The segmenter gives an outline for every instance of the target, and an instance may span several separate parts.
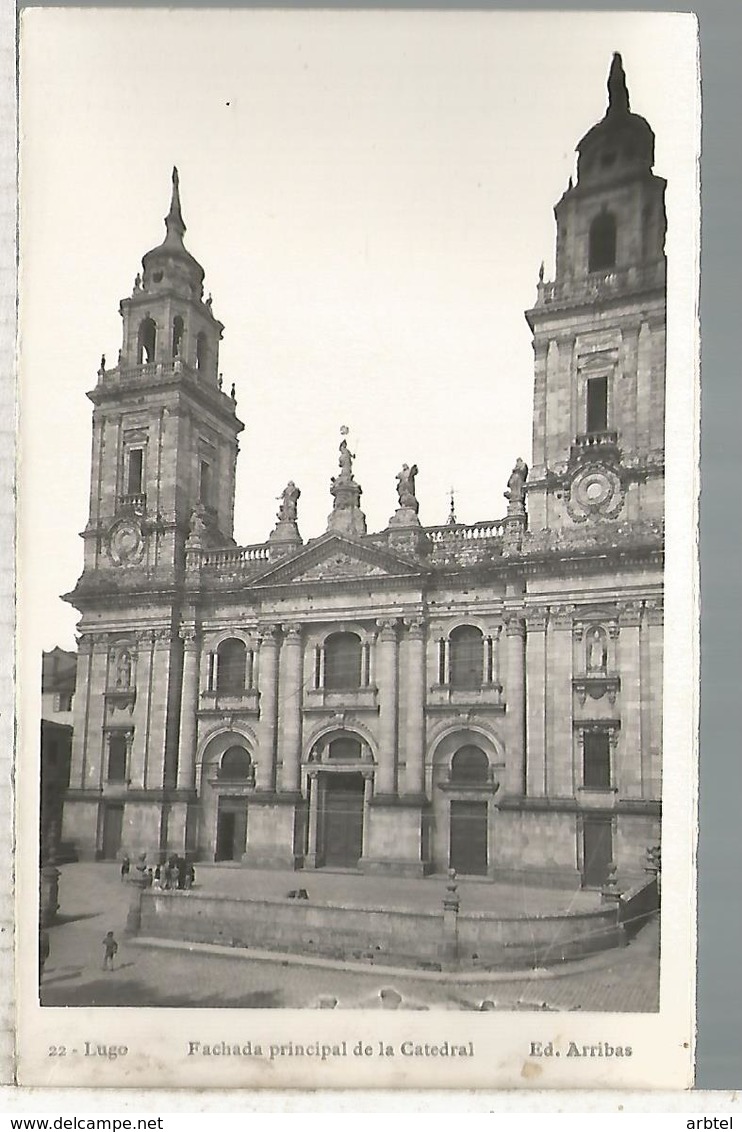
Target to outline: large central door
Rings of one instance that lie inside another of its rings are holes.
[[[246,849],[247,805],[243,798],[220,797],[218,805],[216,843],[214,861],[240,861]]]
[[[487,875],[487,857],[488,807],[486,802],[476,802],[457,800],[452,800],[450,804],[450,867],[460,874],[477,875]]]
[[[324,782],[323,819],[323,863],[328,866],[343,867],[356,867],[362,854],[364,787],[363,776],[355,773],[326,775]]]
[[[594,816],[583,818],[583,887],[596,887],[604,884],[608,877],[613,855],[612,820],[610,816]]]
[[[121,847],[124,809],[123,804],[109,804],[105,806],[103,818],[103,834],[102,855],[104,859],[110,860],[116,858]]]

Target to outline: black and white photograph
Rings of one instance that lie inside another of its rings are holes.
[[[26,9],[20,28],[19,564],[21,690],[18,845],[21,962],[19,1072],[23,1083],[422,1087],[682,1087],[691,1080],[694,997],[697,630],[699,96],[694,18],[667,14]]]

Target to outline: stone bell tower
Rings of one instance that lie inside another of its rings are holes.
[[[165,219],[166,235],[162,243],[145,254],[130,297],[122,299],[123,341],[116,367],[107,368],[103,359],[96,388],[88,395],[94,404],[92,477],[84,570],[138,563],[150,570],[179,570],[193,509],[198,509],[215,542],[223,544],[232,538],[237,437],[243,426],[236,416],[235,398],[222,391],[218,367],[219,344],[224,326],[212,314],[211,297],[203,298],[204,270],[184,246],[185,226],[181,210],[178,171],[173,169],[171,205]]]
[[[532,468],[527,487],[530,530],[568,526],[594,520],[661,521],[663,513],[666,289],[665,285],[665,181],[653,174],[654,135],[646,120],[631,111],[621,55],[614,55],[608,81],[608,105],[605,115],[578,143],[577,175],[554,209],[557,226],[555,279],[547,283],[540,271],[536,305],[525,314],[533,335],[535,371]]]
[[[181,631],[183,618],[190,618],[186,595],[185,546],[191,530],[198,529],[202,546],[229,544],[232,540],[237,439],[244,426],[237,417],[234,394],[222,391],[217,357],[223,328],[203,295],[204,270],[185,247],[178,175],[174,168],[164,241],[145,255],[131,295],[120,302],[124,338],[116,366],[108,368],[102,358],[96,387],[88,395],[94,404],[90,510],[84,538],[84,568],[73,592],[65,596],[81,612],[78,674],[70,787],[64,807],[65,836],[76,843],[82,856],[114,857],[120,852],[158,854],[185,849],[189,835],[188,818],[195,795],[182,752],[180,716],[184,654],[194,649],[193,634]]]

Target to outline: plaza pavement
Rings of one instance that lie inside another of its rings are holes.
[[[60,917],[50,931],[51,952],[42,978],[41,1004],[52,1006],[135,1006],[277,1008],[300,1007],[377,1008],[392,1004],[411,1009],[485,1009],[538,1009],[600,1011],[652,1011],[658,1007],[659,945],[657,921],[648,924],[628,946],[543,972],[518,975],[501,973],[478,982],[452,977],[350,970],[331,966],[310,966],[278,956],[258,960],[250,953],[161,941],[159,946],[145,946],[123,934],[132,889],[120,882],[118,864],[85,862],[62,866],[60,881]],[[290,888],[307,887],[313,901],[352,903],[357,906],[439,907],[446,885],[445,878],[432,878],[423,884],[397,879],[326,873],[276,873],[203,865],[197,867],[197,886],[204,891],[253,897],[285,895]],[[468,881],[460,883],[462,910],[497,909],[515,915],[525,910],[559,911],[596,906],[595,893],[567,893]],[[120,945],[114,973],[102,971],[103,935],[112,929]]]

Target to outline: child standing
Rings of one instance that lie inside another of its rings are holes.
[[[118,949],[118,944],[114,937],[113,931],[108,931],[103,941],[104,949],[103,970],[114,971],[114,959]]]

